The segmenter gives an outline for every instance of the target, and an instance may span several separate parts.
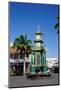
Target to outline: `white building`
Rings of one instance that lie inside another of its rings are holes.
[[[57,58],[47,58],[46,62],[47,60],[47,64],[48,68],[52,68],[54,66],[58,66],[58,62]]]

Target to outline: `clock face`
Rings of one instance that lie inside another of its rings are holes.
[[[37,38],[35,39],[40,39],[40,35],[39,35],[35,37]]]
[[[38,43],[40,42],[36,43],[36,47],[40,47],[40,43]]]

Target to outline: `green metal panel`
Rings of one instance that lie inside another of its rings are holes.
[[[37,63],[37,53],[35,51],[35,66]]]
[[[31,65],[34,65],[35,61],[34,58],[34,54],[31,54]]]
[[[31,66],[31,73],[35,73],[35,67],[33,66]]]
[[[40,52],[35,52],[35,65],[38,65],[36,66],[41,65],[41,59],[40,61],[41,57]]]
[[[41,56],[41,52],[40,55],[40,64],[41,66],[41,61],[42,57]]]
[[[48,69],[48,67],[46,66],[44,66],[44,71],[45,73]]]
[[[40,52],[38,52],[37,55],[37,65],[40,65]]]
[[[46,52],[44,52],[44,65],[46,65]]]
[[[41,57],[41,65],[45,64],[44,63],[44,57],[42,52]]]
[[[47,53],[43,52],[41,58],[42,56],[41,61],[41,65],[46,65],[46,54]]]

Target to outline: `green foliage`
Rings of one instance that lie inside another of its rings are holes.
[[[21,35],[14,40],[13,47],[17,48],[17,50],[20,50],[21,55],[23,52],[25,57],[25,53],[27,57],[29,54],[30,52],[31,54],[31,44],[32,44],[31,40],[28,40],[27,37],[27,33],[25,36]]]
[[[56,18],[58,21],[55,25],[54,27],[57,31],[58,34],[59,32],[59,17],[56,17]]]

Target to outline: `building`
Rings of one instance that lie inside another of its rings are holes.
[[[47,58],[46,60],[48,68],[52,68],[54,66],[58,66],[59,64],[58,59],[56,58]]]
[[[20,53],[20,49],[18,52],[16,48],[10,47],[10,62],[9,60],[10,64],[9,62],[10,67],[9,74],[12,75],[20,75],[20,76],[24,74],[24,59],[22,59]],[[25,67],[26,71],[27,71],[30,65],[29,66],[30,62],[30,61],[29,57],[25,57],[25,65],[26,69]]]

